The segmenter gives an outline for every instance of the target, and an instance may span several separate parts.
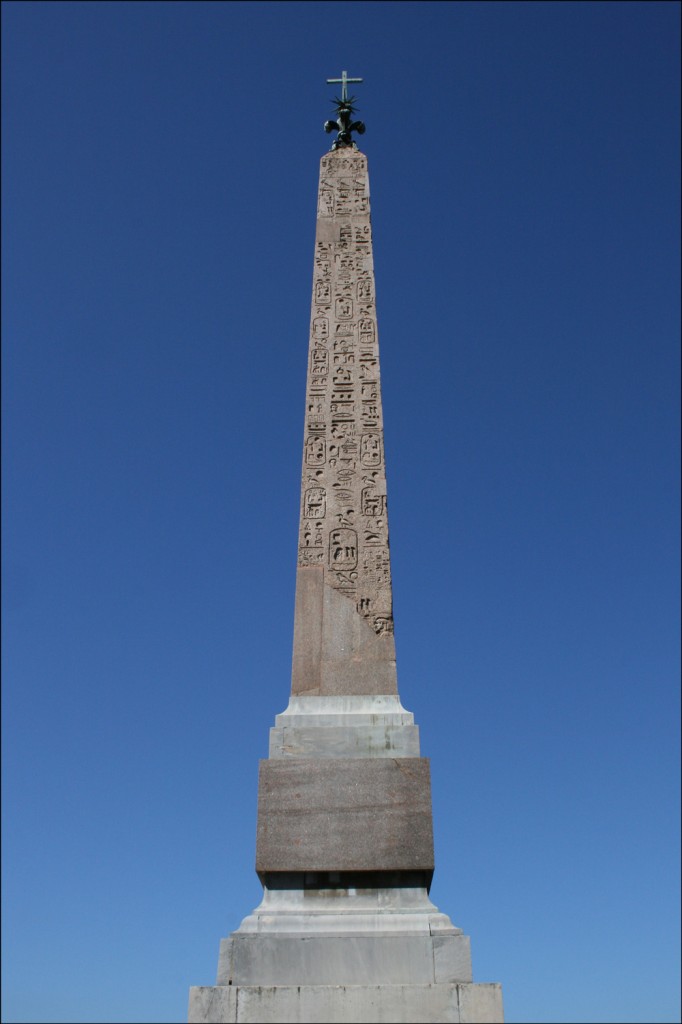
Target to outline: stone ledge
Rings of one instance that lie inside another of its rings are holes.
[[[351,696],[298,696],[292,695],[285,711],[276,715],[275,726],[315,724],[324,725],[348,725],[363,724],[374,725],[383,722],[394,725],[414,725],[414,715],[403,707],[398,695],[381,695],[370,694]]]
[[[221,943],[217,984],[283,986],[298,985],[313,977],[318,985],[428,985],[440,983],[470,983],[472,979],[471,958],[469,937],[462,935],[402,935],[390,934],[330,936],[316,935],[304,936],[235,933]]]
[[[396,725],[389,724],[360,725],[309,724],[270,728],[269,759],[298,757],[333,758],[420,757],[419,727],[412,725]]]
[[[313,1022],[320,1024],[503,1024],[502,994],[500,984],[385,985],[333,986],[232,986],[194,987],[190,989],[189,1024],[309,1024]]]

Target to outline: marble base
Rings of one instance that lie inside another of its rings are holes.
[[[469,939],[432,903],[418,874],[348,875],[289,875],[269,876],[261,904],[242,921],[240,928],[221,943],[216,986],[191,988],[189,1023],[242,1022],[285,1024],[300,1022],[416,1024],[420,1022],[503,1022],[500,985],[473,984]],[[368,884],[378,877],[382,884]]]
[[[425,985],[472,981],[470,945],[468,935],[441,935],[279,936],[236,934],[221,943],[217,985],[229,985],[236,981],[242,986],[297,985],[313,979],[318,985],[396,985],[408,983]]]
[[[503,1017],[501,985],[497,984],[445,984],[428,985],[372,985],[235,986],[193,987],[190,992],[189,1024],[313,1024],[438,1024],[501,1024]]]
[[[414,715],[403,708],[397,695],[367,695],[340,697],[292,697],[286,710],[276,716],[275,725],[270,731],[269,758],[374,758],[419,757],[419,728],[414,723]]]

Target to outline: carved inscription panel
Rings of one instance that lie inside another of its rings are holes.
[[[367,168],[365,156],[355,150],[341,149],[325,155],[321,161],[310,336],[298,564],[323,566],[326,582],[355,603],[357,610],[380,637],[393,633],[391,581],[386,498],[383,432]]]

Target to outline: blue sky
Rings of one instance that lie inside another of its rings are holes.
[[[679,1022],[679,626],[679,5],[672,3],[308,3],[3,3],[4,873],[3,1022],[179,1022],[185,1020],[189,985],[214,983],[219,943],[260,900],[254,866],[257,763],[289,694],[302,431],[317,178],[332,90],[324,81],[344,69],[365,79],[356,90],[370,171],[382,367],[399,685],[432,764],[436,860],[432,898],[472,939],[474,978],[503,983],[507,1022]]]

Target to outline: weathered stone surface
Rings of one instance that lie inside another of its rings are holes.
[[[397,695],[346,695],[342,696],[292,696],[287,709],[276,717],[275,727],[270,730],[269,758],[293,757],[419,757],[419,729],[414,723],[414,716],[403,708]]]
[[[323,567],[299,566],[297,573],[292,688],[294,694],[313,695],[398,694],[393,634],[377,635],[349,599],[325,584]]]
[[[417,726],[356,726],[330,726],[301,726],[284,729],[272,728],[270,734],[270,758],[287,757],[310,758],[374,757],[411,758],[419,756],[419,730]]]
[[[324,985],[353,984],[433,984],[437,982],[470,982],[472,977],[469,944],[467,936],[439,936],[436,944],[429,934],[415,935],[370,934],[364,935],[293,935],[242,934],[237,932],[222,949],[217,983],[239,985],[286,985],[303,984],[311,980]]]
[[[469,936],[433,935],[432,940],[432,947],[434,966],[434,979],[435,983],[451,982],[472,982],[472,970],[470,944]]]
[[[195,987],[190,990],[189,1024],[308,1024],[313,1021],[322,1024],[464,1024],[501,1024],[503,1020],[501,989],[499,985],[475,984],[439,984],[419,986],[404,985],[308,986],[249,986]]]
[[[440,912],[430,899],[426,887],[427,873],[423,871],[410,872],[390,872],[315,874],[307,873],[265,874],[263,899],[257,908],[243,920],[233,938],[243,933],[277,935],[420,935],[424,936],[461,935],[461,929],[455,928],[447,915]]]
[[[230,1023],[238,1021],[237,1006],[238,988],[231,986],[192,986],[190,990],[188,1020],[188,1024],[220,1024],[220,1022]]]
[[[434,870],[429,761],[423,758],[309,759],[292,759],[260,761],[256,870],[262,876],[265,872]]]
[[[284,727],[288,725],[346,725],[369,724],[414,725],[414,715],[403,707],[397,695],[372,695],[300,696],[292,695],[286,709],[275,717],[275,727]]]
[[[327,154],[321,161],[310,333],[302,479],[292,690],[293,694],[397,694],[384,453],[384,444],[367,163],[364,154],[347,149]]]
[[[498,1024],[503,1021],[503,1010],[501,985],[497,983],[480,983],[482,984],[462,985],[457,986],[458,992],[460,1019],[461,1024]]]

